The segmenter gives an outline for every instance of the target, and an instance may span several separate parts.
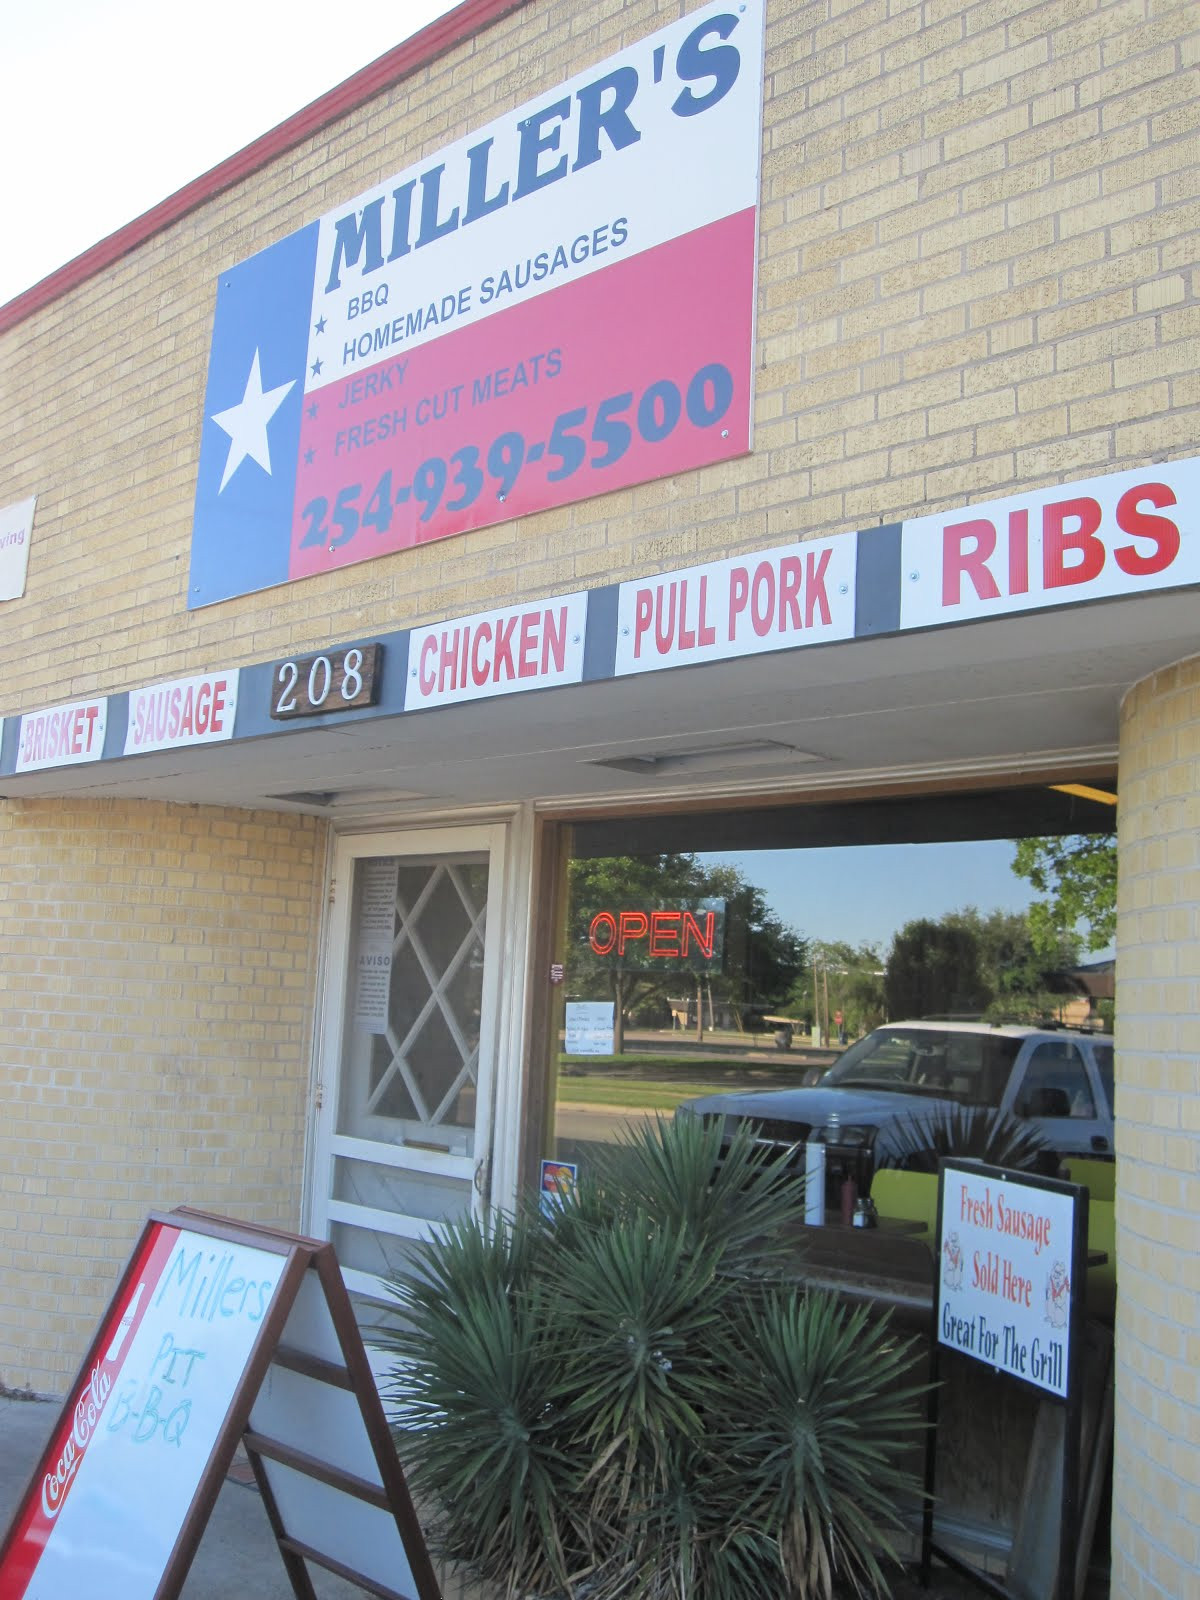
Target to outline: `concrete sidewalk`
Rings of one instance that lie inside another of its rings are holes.
[[[229,1477],[223,1486],[181,1594],[183,1600],[296,1600],[256,1486]],[[0,1397],[0,1536],[6,1533],[28,1482],[60,1413],[58,1403]],[[362,1600],[363,1590],[310,1565],[310,1575],[319,1600]]]

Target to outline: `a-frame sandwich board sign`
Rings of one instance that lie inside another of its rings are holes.
[[[57,1600],[77,1594],[92,1600],[176,1600],[237,1447],[246,1449],[296,1600],[316,1600],[309,1563],[337,1574],[382,1600],[442,1600],[333,1248],[327,1243],[184,1209],[149,1216],[0,1548],[0,1600]]]

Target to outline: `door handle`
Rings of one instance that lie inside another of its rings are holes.
[[[1093,1135],[1090,1142],[1092,1149],[1099,1152],[1109,1150],[1109,1142],[1105,1136],[1099,1135]]]
[[[485,1157],[476,1162],[473,1178],[473,1186],[486,1207],[489,1203],[490,1173],[490,1159]]]

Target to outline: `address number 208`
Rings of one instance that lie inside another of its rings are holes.
[[[274,672],[270,713],[273,718],[284,719],[355,709],[375,703],[382,645],[375,643],[367,646],[356,646],[278,663]]]

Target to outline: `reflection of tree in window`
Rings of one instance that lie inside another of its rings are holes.
[[[685,993],[697,1002],[698,1026],[724,1009],[735,1027],[742,1028],[747,1005],[773,1007],[783,1002],[804,962],[805,942],[769,910],[764,894],[730,865],[704,863],[693,854],[663,852],[648,855],[582,858],[571,861],[567,977],[570,995],[580,998],[611,998],[614,1005],[614,1051],[624,1050],[624,1027],[638,1015],[653,1018],[654,1025],[669,1025],[668,997]],[[621,911],[649,913],[659,910],[690,912],[698,919],[714,903],[722,908],[723,936],[710,961],[694,939],[674,957],[653,956],[647,939],[631,940],[623,951],[615,945],[600,955],[588,935],[597,915],[619,918]]]

